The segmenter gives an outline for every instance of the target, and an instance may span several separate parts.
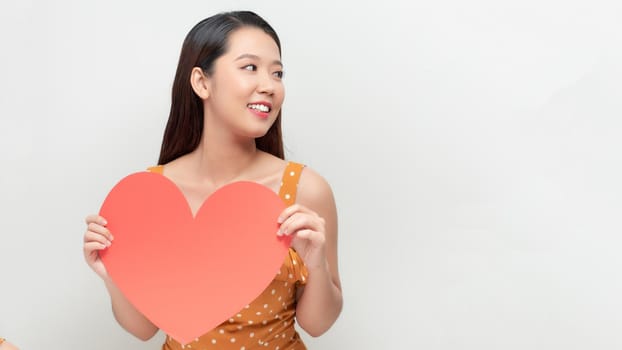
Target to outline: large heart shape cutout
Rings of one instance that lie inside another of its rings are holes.
[[[238,182],[224,186],[215,192],[204,202],[194,218],[184,196],[174,183],[159,173],[141,172],[124,177],[109,193],[99,213],[109,222],[107,226],[114,236],[113,245],[99,253],[111,279],[133,305],[157,326],[182,344],[187,344],[220,324],[253,300],[270,284],[283,262],[290,243],[288,238],[280,238],[275,234],[278,228],[277,217],[285,207],[284,203],[270,188],[251,182]]]

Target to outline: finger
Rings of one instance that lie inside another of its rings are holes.
[[[111,242],[106,236],[90,231],[85,232],[84,241],[86,243],[94,242],[98,242],[105,245],[106,246],[111,246]]]
[[[91,214],[93,215],[89,215],[85,218],[85,222],[87,225],[91,223],[96,223],[102,226],[108,225],[107,224],[107,220],[101,216],[100,216],[97,214]]]
[[[96,223],[89,223],[87,227],[89,232],[90,231],[106,236],[110,241],[114,240],[114,238],[110,232],[107,228]]]
[[[290,206],[283,210],[277,219],[277,223],[282,223],[295,213],[305,213],[310,214],[317,215],[316,213],[304,206],[299,204],[295,204],[291,206]]]
[[[277,235],[289,235],[299,230],[306,228],[315,228],[312,222],[312,219],[310,215],[298,213],[296,213],[286,219],[280,226]]]
[[[296,213],[288,218],[284,223],[282,223],[276,235],[289,235],[300,230],[305,229],[309,229],[317,231],[324,231],[322,220],[318,217],[307,214]]]
[[[107,248],[107,246],[101,243],[96,241],[92,241],[84,244],[84,248],[83,248],[85,255],[89,255],[95,251],[97,251],[102,250]]]
[[[296,235],[300,238],[309,240],[314,243],[315,246],[320,245],[324,243],[325,241],[325,235],[320,232],[315,231],[307,229],[303,230],[301,230],[296,233]]]

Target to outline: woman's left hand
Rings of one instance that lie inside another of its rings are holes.
[[[302,259],[308,269],[312,269],[325,267],[327,263],[325,249],[325,220],[315,212],[299,204],[295,204],[285,209],[281,214],[276,222],[280,223],[280,228],[276,235],[292,235],[292,240],[291,245]]]

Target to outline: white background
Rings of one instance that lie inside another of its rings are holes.
[[[341,318],[325,336],[306,340],[310,349],[619,349],[622,345],[621,213],[622,209],[622,1],[488,0],[300,2],[214,1],[3,1],[0,8],[0,334],[25,349],[159,349],[162,334],[146,344],[132,338],[114,322],[104,285],[82,260],[83,216],[97,211],[108,190],[122,177],[156,163],[168,111],[170,90],[183,37],[197,21],[222,10],[253,9],[268,20],[281,36],[286,73],[287,96],[284,108],[285,141],[290,159],[305,163],[323,174],[335,190],[340,218],[340,261],[345,303]]]

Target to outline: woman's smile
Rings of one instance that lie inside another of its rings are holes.
[[[260,102],[254,102],[247,105],[248,109],[254,114],[262,119],[267,119],[272,109],[272,105],[268,102],[262,101],[258,101]]]

